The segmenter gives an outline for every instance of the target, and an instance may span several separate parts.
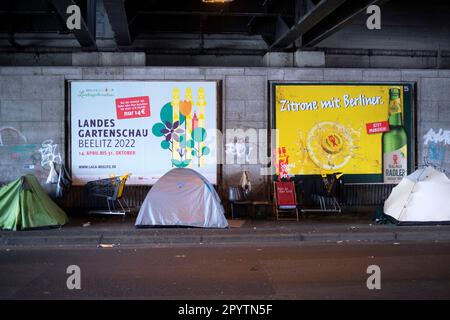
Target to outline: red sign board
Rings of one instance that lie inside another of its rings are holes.
[[[150,117],[151,114],[150,109],[149,96],[141,96],[139,97],[119,98],[115,100],[116,104],[117,119],[125,119],[146,117]]]
[[[277,195],[277,199],[278,205],[296,205],[295,196],[295,190],[294,183],[290,182],[279,182],[275,183]]]
[[[370,134],[380,133],[384,132],[389,131],[389,125],[388,121],[380,121],[382,122],[367,123],[366,125],[367,133]]]

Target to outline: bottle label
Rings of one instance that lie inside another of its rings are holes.
[[[399,149],[390,152],[383,155],[384,161],[383,176],[384,174],[384,183],[388,183],[395,184],[399,183],[407,174],[407,146],[405,145]]]
[[[391,99],[389,105],[389,114],[393,115],[394,114],[401,113],[401,99],[399,98],[395,98],[397,99]]]

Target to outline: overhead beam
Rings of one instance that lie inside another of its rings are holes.
[[[0,15],[15,15],[13,16],[20,15],[52,15],[56,13],[55,11],[49,10],[51,11],[35,10],[18,10],[14,11],[4,10],[0,10]]]
[[[337,10],[331,15],[322,21],[322,23],[313,28],[302,36],[302,45],[308,47],[314,46],[315,45],[329,37],[350,23],[359,15],[365,12],[367,7],[371,5],[382,5],[390,0],[350,0]]]
[[[270,12],[278,14],[282,14],[285,12],[284,7],[287,3],[291,2],[291,0],[287,1],[273,1],[280,4],[280,7],[272,6],[268,12],[262,3],[261,5],[262,0],[235,0],[235,1],[223,4],[218,4],[204,3],[200,0],[189,1],[185,0],[169,0],[165,1],[145,0],[134,0],[136,1],[126,0],[127,9],[131,12],[140,11],[169,11],[192,12],[199,12],[206,13],[210,12],[237,13],[241,12],[260,13]]]
[[[124,0],[103,0],[104,6],[110,22],[113,31],[115,35],[115,39],[118,46],[128,46],[132,44],[129,28],[128,20],[125,7]]]
[[[221,16],[242,17],[262,17],[275,18],[280,16],[280,13],[250,12],[236,12],[214,11],[173,11],[167,10],[169,11],[137,11],[136,14],[141,15],[151,15],[170,16],[174,15],[175,16]],[[112,1],[118,1],[116,0],[109,0]],[[282,15],[285,16],[291,16],[289,15]]]
[[[86,21],[89,32],[94,35],[94,39],[96,36],[96,6],[97,0],[86,0],[87,4],[87,8]]]
[[[89,29],[87,24],[83,17],[80,17],[81,21],[80,25],[80,29],[74,29],[73,32],[74,35],[82,47],[92,49],[97,49],[96,45],[95,34]],[[71,14],[67,14],[67,8],[72,5],[76,5],[75,1],[71,0],[50,0],[53,5],[58,13],[62,20],[66,22],[70,15]],[[88,12],[89,18],[88,20],[92,19],[91,15],[95,15],[95,12]]]
[[[299,18],[295,24],[291,28],[287,28],[287,25],[280,23],[277,28],[275,32],[276,36],[276,40],[270,45],[270,49],[277,48],[283,48],[288,46],[294,42],[299,38],[306,32],[312,28],[316,25],[322,20],[344,3],[347,0],[323,0],[316,5],[316,6],[303,16]]]
[[[208,19],[202,22],[201,17],[195,17],[189,16],[182,19],[142,19],[137,22],[133,30],[140,31],[139,36],[157,33],[176,33],[181,34],[194,33],[199,34],[201,31],[204,34],[231,34],[254,35],[270,35],[274,29],[275,20],[273,21],[266,21],[254,24],[251,31],[248,30],[248,20],[241,17]]]

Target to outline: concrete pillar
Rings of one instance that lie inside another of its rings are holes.
[[[279,52],[269,52],[264,55],[263,60],[263,66],[268,67],[293,67],[293,54],[291,53]]]
[[[296,51],[294,54],[294,66],[297,67],[324,67],[325,65],[325,56],[324,52],[318,51]]]

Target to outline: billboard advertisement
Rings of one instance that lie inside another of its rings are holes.
[[[410,172],[413,158],[412,125],[413,86],[409,84],[309,84],[273,83],[272,88],[274,107],[274,126],[278,131],[278,138],[274,150],[276,158],[284,163],[278,169],[277,174],[282,173],[295,176],[343,173],[347,182],[370,182],[397,183]]]
[[[212,183],[217,183],[217,144],[216,140],[217,118],[217,81],[70,81],[70,166],[75,185],[83,185],[88,181],[131,173],[128,183],[138,185],[151,185],[170,169],[177,167],[187,167],[198,171]]]

